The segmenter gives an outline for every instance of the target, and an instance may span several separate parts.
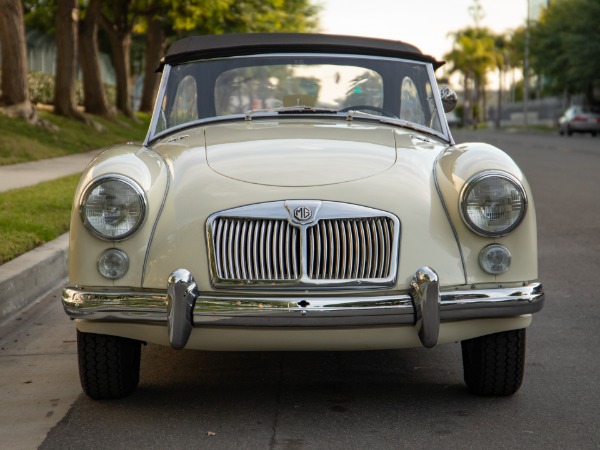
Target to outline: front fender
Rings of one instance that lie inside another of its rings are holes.
[[[81,178],[75,193],[71,218],[69,264],[69,280],[71,284],[83,286],[141,286],[142,282],[144,263],[148,246],[168,185],[168,172],[166,164],[160,155],[146,147],[131,144],[110,148],[98,156],[88,165]],[[145,220],[139,230],[131,237],[122,241],[110,241],[101,239],[91,234],[85,227],[81,218],[80,205],[82,195],[86,188],[96,179],[108,175],[119,175],[127,177],[139,185],[145,193],[148,202]],[[130,258],[129,272],[122,278],[114,281],[103,278],[97,270],[96,263],[98,256],[107,248],[117,248],[125,252]]]
[[[492,282],[499,283],[518,282],[538,279],[537,258],[537,237],[535,208],[531,189],[522,171],[508,155],[499,149],[487,144],[471,143],[450,147],[441,154],[436,163],[436,180],[451,222],[456,232],[465,267],[465,282],[469,284]],[[507,172],[519,180],[525,189],[528,200],[528,208],[525,218],[518,228],[508,235],[497,238],[486,238],[473,233],[465,224],[460,215],[460,194],[467,181],[473,176],[487,170],[497,170]],[[507,272],[498,276],[489,275],[480,268],[478,261],[480,250],[492,243],[498,243],[507,247],[512,254],[512,264]]]

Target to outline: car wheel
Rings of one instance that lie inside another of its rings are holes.
[[[78,358],[80,379],[83,390],[89,397],[96,399],[109,399],[122,398],[131,394],[137,387],[139,381],[141,341],[114,336],[81,332],[77,330],[77,339]]]
[[[465,383],[471,392],[478,395],[503,396],[513,395],[521,386],[524,372],[526,329],[518,329],[479,337],[467,340],[461,341]]]

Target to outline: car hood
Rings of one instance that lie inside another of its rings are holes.
[[[154,232],[144,279],[144,287],[160,287],[174,268],[183,267],[200,274],[209,272],[208,249],[200,237],[207,234],[207,219],[220,211],[272,202],[303,201],[324,201],[363,206],[393,214],[400,219],[402,235],[399,286],[407,289],[416,269],[436,261],[436,270],[448,285],[461,284],[464,279],[456,244],[435,187],[433,168],[437,157],[449,145],[413,131],[386,124],[352,123],[331,121],[324,123],[313,118],[306,119],[264,120],[248,123],[224,123],[183,130],[154,145],[153,149],[161,155],[171,175],[169,185]],[[199,290],[214,290],[208,279],[202,279]]]
[[[245,182],[270,186],[293,187],[328,185],[357,180],[377,175],[393,166],[397,158],[394,134],[390,128],[349,125],[345,123],[333,122],[329,124],[266,122],[228,124],[208,127],[205,131],[206,153],[207,163],[213,171],[226,177]]]

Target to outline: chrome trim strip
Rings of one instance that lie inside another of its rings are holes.
[[[341,326],[391,324],[415,324],[418,320],[413,303],[416,294],[414,286],[411,292],[394,294],[348,295],[338,295],[304,296],[300,294],[251,296],[231,293],[224,295],[194,291],[193,326],[221,325],[270,327]],[[144,289],[84,288],[76,286],[67,286],[63,292],[62,303],[67,314],[74,319],[114,322],[168,324],[168,294],[166,290],[159,291]],[[542,284],[534,282],[523,286],[454,290],[439,292],[439,321],[445,321],[515,316],[539,312],[545,303]],[[428,309],[424,307],[421,314],[427,313]]]
[[[441,97],[440,89],[436,81],[436,85],[432,85],[432,93],[434,97],[436,106],[435,105],[435,110],[440,120],[443,129],[441,134],[443,134],[447,141],[449,141],[450,145],[455,145],[455,142],[448,124],[446,115]],[[435,72],[432,66],[427,66],[428,71],[430,79],[436,80]],[[443,107],[440,109],[440,105]]]
[[[161,76],[161,80],[157,94],[150,124],[149,125],[148,131],[144,141],[144,146],[148,146],[151,141],[155,139],[156,135],[160,133],[155,133],[156,127],[160,114],[162,107],[162,100],[163,100],[167,85],[167,81],[169,77],[171,69],[171,65],[165,65],[162,72]],[[163,131],[168,131],[168,129]]]
[[[465,284],[468,284],[468,276],[467,272],[465,259],[459,237],[455,226],[450,216],[450,214],[440,188],[437,176],[437,169],[439,161],[444,152],[440,152],[437,156],[433,166],[433,171],[432,173],[436,190],[443,209],[452,232],[458,249],[461,261],[464,277]]]
[[[146,248],[142,270],[141,282],[141,286],[144,286],[146,272],[151,248],[154,238],[158,223],[163,211],[166,204],[167,197],[170,189],[171,179],[171,173],[167,164],[163,156],[153,150],[152,151],[163,161],[166,174],[166,184],[161,203],[155,220],[153,224]]]

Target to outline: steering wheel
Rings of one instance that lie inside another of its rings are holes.
[[[386,116],[395,118],[399,118],[397,116],[381,108],[369,105],[354,105],[338,110],[341,112],[347,112],[351,110],[361,110],[374,111]]]

